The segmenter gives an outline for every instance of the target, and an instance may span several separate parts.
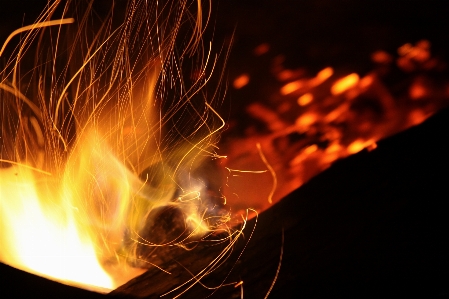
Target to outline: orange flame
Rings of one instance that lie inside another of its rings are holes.
[[[111,19],[105,20],[93,37],[83,33],[86,22],[92,12],[88,6],[79,25],[74,44],[68,47],[69,58],[54,49],[54,59],[32,69],[39,81],[33,86],[35,93],[31,99],[20,90],[21,59],[31,47],[35,35],[45,27],[60,25],[56,32],[58,45],[65,42],[61,25],[73,23],[71,18],[44,22],[53,15],[60,1],[56,1],[48,7],[36,24],[16,30],[7,41],[11,40],[14,34],[27,32],[4,70],[0,71],[3,80],[0,87],[5,118],[0,120],[2,144],[0,161],[10,167],[0,169],[0,260],[15,267],[72,285],[82,286],[102,292],[111,290],[143,272],[138,263],[146,258],[139,255],[137,247],[181,246],[197,242],[203,236],[226,222],[229,216],[218,213],[211,218],[204,193],[205,184],[186,173],[196,169],[205,155],[220,158],[211,149],[215,136],[224,125],[223,121],[209,103],[204,102],[192,108],[191,103],[199,89],[207,83],[208,56],[190,89],[183,83],[179,97],[163,117],[158,99],[168,97],[167,80],[171,89],[180,78],[165,77],[175,67],[169,64],[176,59],[173,49],[182,14],[167,14],[170,4],[159,10],[142,3],[130,2],[124,23],[113,30],[106,24],[113,23]],[[155,221],[153,214],[164,206],[179,210],[182,215],[180,232],[172,238],[162,235],[163,241],[157,242],[145,235],[147,226]],[[190,130],[179,138],[182,142],[166,133],[167,122],[173,120],[177,123],[171,129],[183,120],[177,117],[191,108],[198,117],[189,117]],[[198,15],[198,22],[192,30],[192,38],[186,50],[192,58],[203,53],[194,54],[201,40],[203,18]],[[52,73],[57,79],[45,81],[47,73]],[[155,51],[152,39],[161,42]],[[164,27],[170,23],[175,24],[172,31]],[[71,11],[69,0],[65,11]],[[53,32],[47,30],[50,37],[54,40]],[[86,41],[76,40],[85,35]],[[196,13],[202,14],[200,5]],[[140,17],[133,15],[137,9]],[[7,48],[5,43],[0,54]]]

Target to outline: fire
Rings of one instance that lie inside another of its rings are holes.
[[[92,2],[85,7],[67,0],[60,19],[53,20],[62,1],[55,1],[49,5],[36,23],[14,31],[2,48],[0,55],[6,53],[16,34],[25,34],[1,72],[0,93],[2,101],[0,173],[0,260],[15,267],[69,284],[105,292],[117,287],[155,265],[148,255],[163,246],[191,247],[218,229],[226,231],[229,214],[208,196],[212,191],[195,172],[206,158],[215,159],[221,158],[213,150],[217,134],[225,123],[212,106],[214,99],[203,99],[199,91],[210,78],[209,54],[197,53],[204,30],[201,2],[195,9],[199,19],[193,27],[183,28],[184,13],[189,9],[183,1],[161,7],[138,1],[130,1],[119,26],[114,13],[97,23]],[[178,68],[188,57],[200,63],[201,69],[190,84],[182,78]],[[174,51],[180,29],[192,34],[183,54]],[[174,215],[170,230],[157,230],[157,223],[167,210]],[[37,57],[31,68],[25,63],[29,57]],[[78,18],[65,17],[71,13]]]
[[[279,53],[273,53],[269,70],[277,80],[270,86],[272,91],[266,98],[249,105],[246,110],[248,117],[258,120],[257,126],[246,120],[242,122],[235,120],[235,127],[245,132],[245,136],[241,136],[240,132],[230,133],[226,150],[228,156],[227,167],[235,169],[243,168],[255,169],[262,164],[254,153],[255,144],[260,143],[268,161],[277,177],[277,189],[267,202],[264,195],[269,193],[269,189],[258,187],[256,197],[245,190],[254,185],[259,186],[269,182],[269,177],[265,175],[252,180],[249,176],[245,178],[244,187],[231,189],[233,193],[241,194],[245,192],[247,203],[261,212],[275,202],[325,169],[337,160],[359,152],[376,150],[380,140],[414,125],[420,124],[440,108],[448,105],[448,84],[446,63],[439,57],[432,57],[430,41],[423,40],[413,44],[398,45],[397,56],[378,49],[370,56],[374,67],[371,71],[364,74],[339,70],[329,66],[322,69],[315,74],[304,67],[293,69],[286,68],[283,64],[288,59]],[[229,192],[228,201],[236,205],[239,200]],[[244,70],[250,76],[257,80],[257,74]],[[269,90],[269,84],[265,84],[264,90]],[[254,109],[254,107],[264,107],[264,109]],[[257,53],[254,59],[259,59]],[[261,73],[259,66],[257,73]]]
[[[1,204],[1,239],[2,249],[0,253],[1,260],[15,267],[37,274],[42,274],[50,278],[56,278],[67,283],[88,285],[100,287],[99,291],[112,289],[114,285],[113,281],[102,267],[97,259],[94,246],[76,225],[75,217],[78,211],[76,206],[71,206],[67,201],[65,205],[59,204],[53,208],[44,206],[39,199],[45,196],[47,206],[56,205],[53,201],[55,197],[50,190],[43,190],[39,193],[38,186],[43,182],[36,181],[32,171],[24,167],[14,166],[1,170],[0,188],[2,197]]]

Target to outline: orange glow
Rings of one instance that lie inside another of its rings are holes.
[[[371,60],[377,65],[362,77],[355,73],[342,73],[342,69],[334,71],[332,67],[326,67],[315,75],[303,65],[293,69],[287,69],[282,65],[287,58],[280,55],[275,58],[275,67],[270,68],[279,84],[283,84],[279,94],[267,96],[266,104],[261,104],[264,99],[260,99],[260,105],[270,107],[269,111],[259,113],[258,119],[264,126],[252,126],[245,133],[246,137],[231,142],[229,159],[235,158],[245,160],[243,164],[247,169],[256,153],[250,146],[257,142],[263,143],[266,156],[278,177],[278,190],[274,193],[273,202],[297,188],[328,167],[335,161],[364,150],[369,151],[376,150],[379,140],[422,122],[439,109],[448,105],[449,85],[447,81],[447,64],[439,57],[431,57],[429,42],[424,40],[413,44],[406,44],[398,48],[398,54],[390,53],[380,50],[372,53]],[[270,207],[256,195],[247,200],[260,211]],[[260,185],[256,181],[245,184],[244,190],[249,185]],[[343,74],[334,80],[335,73]],[[399,69],[392,64],[397,63]],[[297,105],[292,105],[294,99]],[[245,196],[250,197],[249,191]],[[265,178],[266,183],[271,182]]]
[[[407,72],[410,72],[414,70],[415,68],[415,67],[412,61],[409,59],[405,57],[400,57],[397,59],[397,63],[398,67]]]
[[[416,109],[412,111],[411,112],[409,115],[409,121],[411,125],[416,125],[422,123],[426,118],[427,120],[428,115],[426,115],[423,111]]]
[[[397,63],[400,68],[407,72],[414,71],[417,67],[430,68],[435,67],[435,60],[430,60],[430,42],[426,40],[422,40],[417,42],[414,46],[409,43],[405,44],[398,49],[398,54],[401,56],[397,59]],[[416,64],[424,64],[420,66]]]
[[[330,122],[334,121],[342,115],[347,112],[350,106],[349,103],[344,103],[329,113],[325,116],[325,120],[326,122]]]
[[[430,42],[426,40],[420,40],[422,41],[418,41],[412,49],[410,56],[415,60],[422,63],[423,62],[427,61],[430,57]]]
[[[331,88],[331,92],[333,95],[337,95],[341,94],[350,89],[356,86],[359,81],[359,76],[354,73],[340,79],[333,84]]]
[[[261,44],[254,49],[254,54],[257,56],[259,56],[267,53],[270,49],[270,48],[269,44],[265,43],[264,43],[262,44]]]
[[[331,145],[327,147],[326,151],[329,153],[334,153],[339,151],[342,150],[343,146],[338,143],[335,143],[331,144]]]
[[[298,98],[298,104],[301,106],[305,106],[309,104],[313,101],[313,94],[309,93],[307,93]]]
[[[233,85],[235,89],[239,89],[245,86],[249,83],[250,79],[250,78],[248,74],[242,74],[234,80]]]
[[[388,64],[392,62],[393,60],[392,56],[388,53],[384,51],[375,51],[371,56],[372,61],[376,63],[383,64]]]
[[[317,121],[317,115],[314,113],[306,113],[302,115],[296,120],[296,125],[301,129],[306,129],[310,126]]]
[[[402,56],[404,56],[411,52],[413,50],[413,46],[409,43],[407,43],[402,46],[398,48],[398,54]]]
[[[293,71],[289,70],[285,70],[281,71],[278,75],[279,79],[283,81],[284,81],[292,79],[293,76],[294,78],[295,73]]]
[[[366,147],[368,151],[372,151],[377,148],[377,143],[373,142],[371,143]]]
[[[425,97],[427,93],[427,89],[422,85],[418,83],[415,83],[410,87],[409,94],[412,99],[419,99]]]
[[[349,145],[347,149],[350,154],[354,154],[360,151],[365,148],[365,142],[362,140],[356,140]]]
[[[280,91],[282,95],[287,95],[294,92],[298,90],[304,86],[304,82],[302,80],[298,80],[298,81],[291,82],[283,86]]]
[[[427,40],[421,40],[416,43],[416,47],[418,47],[425,50],[429,50],[431,45],[429,41]]]
[[[414,58],[416,61],[423,62],[427,61],[430,57],[430,53],[426,50],[418,48],[417,48],[414,53]]]
[[[311,145],[304,149],[304,154],[309,155],[317,151],[318,150],[318,146],[316,144],[312,144],[314,145]]]
[[[310,79],[309,83],[310,87],[315,87],[321,84],[331,77],[332,76],[334,72],[332,68],[331,67],[327,67],[319,72],[318,73],[314,78]]]
[[[349,154],[354,154],[366,148],[369,150],[373,150],[373,149],[377,148],[377,144],[373,141],[375,140],[366,140],[358,139],[356,140],[350,144],[348,146],[347,150]]]
[[[329,67],[327,67],[319,72],[316,77],[319,81],[323,82],[332,76],[334,72],[333,68]]]
[[[360,80],[360,87],[362,88],[366,88],[373,84],[374,80],[373,76],[368,75],[364,77]]]

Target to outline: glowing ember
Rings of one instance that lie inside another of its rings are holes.
[[[334,71],[331,67],[327,67],[319,72],[315,78],[311,80],[313,82],[313,86],[316,86],[322,83],[328,79],[333,75]]]
[[[255,55],[259,56],[265,54],[270,50],[270,46],[266,43],[262,43],[264,44],[261,44],[254,49],[254,51]]]
[[[303,87],[303,81],[298,80],[298,81],[291,82],[282,87],[281,91],[280,91],[282,95],[287,95],[294,92]]]
[[[291,69],[283,67],[284,57],[273,52],[270,70],[279,83],[276,91],[273,85],[273,92],[264,99],[249,105],[246,109],[248,116],[258,121],[257,125],[247,121],[236,120],[236,126],[245,133],[243,137],[237,132],[230,133],[225,151],[229,158],[226,162],[226,166],[233,169],[261,169],[263,165],[255,152],[255,144],[260,144],[277,177],[277,189],[272,198],[275,202],[328,167],[336,160],[366,150],[375,150],[379,140],[422,122],[434,112],[448,104],[449,95],[447,87],[449,83],[445,70],[445,63],[439,58],[431,56],[430,42],[423,40],[414,44],[406,44],[399,47],[397,57],[381,50],[372,53],[371,58],[375,69],[362,76],[356,73],[344,73],[331,67],[324,68],[315,75],[309,76],[305,68]],[[245,194],[245,203],[261,211],[267,209],[272,204],[267,201],[268,188],[259,187],[272,182],[267,174],[262,174],[256,179],[248,176],[240,178],[242,187],[235,186],[232,191],[226,194],[229,204],[244,208],[236,194]],[[256,75],[247,70],[248,75],[257,80]],[[402,74],[403,80],[398,80],[398,74]]]
[[[306,93],[298,98],[298,104],[301,106],[305,106],[309,104],[313,101],[313,94],[309,93]]]
[[[331,93],[334,95],[338,95],[354,87],[359,81],[359,76],[356,74],[351,74],[334,83],[331,88]]]
[[[242,74],[242,75],[235,79],[233,83],[234,88],[239,89],[245,86],[249,83],[250,79],[250,77],[246,74]]]

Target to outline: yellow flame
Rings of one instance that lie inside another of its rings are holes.
[[[210,215],[203,193],[204,185],[192,179],[191,171],[196,169],[205,155],[219,157],[210,150],[214,143],[214,138],[225,122],[204,98],[200,104],[193,106],[194,97],[209,79],[206,75],[210,53],[206,56],[198,76],[190,87],[173,72],[179,68],[171,62],[185,59],[176,56],[173,49],[183,13],[165,14],[170,4],[158,10],[144,3],[131,1],[129,5],[124,23],[115,29],[108,27],[112,17],[103,23],[93,37],[89,37],[85,27],[91,12],[89,6],[80,22],[72,49],[58,50],[63,38],[58,30],[53,59],[32,69],[39,81],[29,89],[37,92],[31,96],[20,89],[21,58],[25,55],[37,32],[45,27],[73,23],[72,17],[48,22],[59,2],[49,6],[36,23],[14,31],[4,45],[1,53],[14,35],[27,31],[26,37],[19,46],[12,59],[0,73],[2,80],[0,87],[5,118],[0,120],[1,137],[5,144],[0,150],[0,162],[10,164],[8,168],[0,168],[0,260],[15,267],[72,285],[82,286],[104,292],[114,288],[145,271],[136,266],[138,246],[154,247],[167,245],[187,248],[187,243],[198,242],[204,235],[226,222],[228,215]],[[145,234],[148,225],[155,222],[154,211],[168,207],[179,211],[183,229],[177,236],[165,236],[161,242],[155,242]],[[185,107],[191,108],[195,116],[188,119],[192,131],[175,138],[166,133],[169,121],[180,122],[179,115],[185,114]],[[197,23],[192,30],[192,37],[183,55],[194,55],[194,50],[199,47],[203,31],[201,1],[195,1],[197,5]],[[162,105],[156,102],[179,86],[180,91],[166,113],[162,116]],[[174,143],[169,150],[164,149],[164,141]],[[186,10],[186,2],[180,2],[180,12]],[[53,72],[53,77],[47,79],[45,74]],[[141,8],[139,18],[133,13]],[[69,62],[62,53],[69,52]],[[10,98],[13,105],[10,111],[8,105]],[[217,117],[220,121],[219,127],[215,124]],[[172,30],[164,27],[173,24]],[[39,42],[37,53],[42,50]]]
[[[62,281],[66,283],[73,283],[97,286],[99,291],[112,289],[114,285],[113,281],[100,265],[93,245],[81,235],[77,228],[74,217],[77,212],[77,207],[69,205],[68,201],[54,209],[43,206],[39,200],[39,195],[32,171],[23,167],[14,166],[6,169],[1,169],[0,188],[1,192],[0,211],[0,239],[2,246],[0,253],[0,259],[15,267]],[[40,190],[45,193],[47,205],[54,205],[55,194],[54,190]]]

